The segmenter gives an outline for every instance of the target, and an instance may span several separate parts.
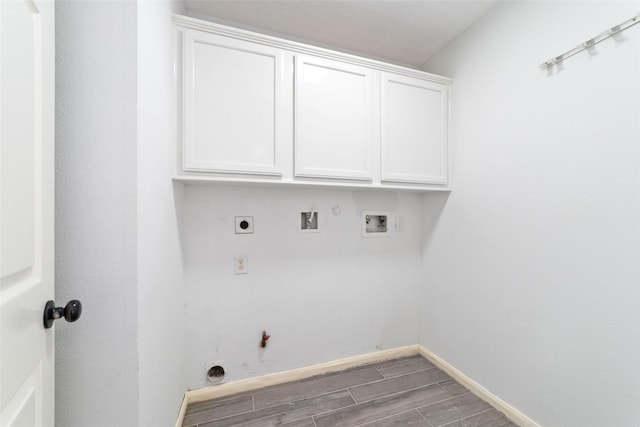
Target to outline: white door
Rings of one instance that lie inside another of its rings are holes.
[[[381,173],[383,182],[389,182],[433,184],[446,184],[448,177],[447,167],[448,163],[447,133],[448,123],[448,86],[446,85],[406,76],[384,73],[382,89],[382,140]]]
[[[43,327],[43,309],[47,300],[53,299],[54,257],[53,225],[54,213],[54,9],[53,1],[0,0],[0,128],[1,158],[0,233],[1,237],[0,294],[0,426],[54,426],[54,330]]]
[[[206,172],[241,173],[264,175],[282,175],[282,152],[281,145],[284,138],[284,99],[283,88],[285,83],[284,62],[284,51],[276,48],[187,29],[184,33],[184,139],[183,166],[185,171]]]
[[[300,177],[313,177],[364,180],[371,181],[373,176],[373,137],[374,133],[373,110],[374,74],[372,69],[320,58],[298,55],[295,62],[295,176]]]

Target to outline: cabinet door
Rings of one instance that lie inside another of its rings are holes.
[[[188,171],[207,171],[275,175],[282,174],[281,148],[283,125],[283,104],[282,87],[284,83],[284,53],[279,49],[196,31],[184,31],[184,135],[183,168]]]
[[[382,80],[382,139],[381,178],[383,182],[398,182],[436,184],[446,184],[448,156],[447,141],[448,113],[448,86],[415,78],[385,73]]]
[[[295,175],[302,177],[315,177],[372,180],[372,151],[373,71],[366,68],[330,60],[297,55],[295,65]]]

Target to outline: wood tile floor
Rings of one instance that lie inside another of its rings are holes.
[[[365,426],[370,427],[404,426],[425,427],[446,427],[516,426],[488,404],[477,397],[421,356],[417,355],[355,368],[340,372],[327,374],[235,395],[188,405],[183,426],[214,427],[230,426],[345,427]]]

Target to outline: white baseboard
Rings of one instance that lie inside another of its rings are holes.
[[[540,425],[508,403],[498,397],[469,377],[442,359],[438,356],[422,346],[417,346],[421,355],[445,372],[455,380],[464,386],[477,396],[488,403],[512,421],[521,427],[540,427]]]
[[[404,347],[349,357],[333,361],[266,375],[259,377],[236,381],[186,392],[179,418],[176,423],[176,427],[181,427],[183,423],[187,405],[191,403],[213,399],[270,386],[307,378],[317,375],[345,370],[351,368],[412,355],[419,354],[418,344]]]
[[[187,407],[189,402],[187,394],[185,394],[183,398],[182,405],[181,405],[177,421],[176,422],[176,427],[182,427],[186,413]]]
[[[319,364],[266,375],[186,392],[177,422],[176,427],[182,426],[188,404],[213,399],[275,385],[307,378],[317,375],[345,370],[350,368],[418,354],[426,358],[476,395],[494,407],[512,421],[522,427],[540,427],[538,424],[512,406],[490,392],[479,384],[421,345],[414,345],[350,357]]]

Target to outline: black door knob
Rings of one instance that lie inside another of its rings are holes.
[[[80,301],[76,300],[72,300],[67,303],[65,307],[55,307],[55,302],[51,300],[46,303],[43,316],[43,324],[46,329],[51,328],[55,320],[64,317],[69,322],[74,322],[80,318],[82,311],[82,305]]]

